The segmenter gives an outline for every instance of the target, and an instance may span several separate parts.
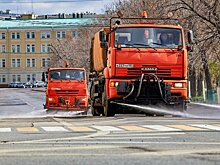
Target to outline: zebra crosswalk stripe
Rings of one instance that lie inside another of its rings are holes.
[[[93,131],[97,131],[96,130],[89,127],[85,127],[80,126],[76,127],[67,127],[70,129],[74,131],[81,132]]]
[[[0,132],[11,132],[11,128],[0,128]]]
[[[220,131],[220,127],[212,125],[202,124],[193,124],[190,126],[200,127],[201,128],[205,128],[211,130],[215,130]]]
[[[180,129],[172,128],[160,125],[141,125],[145,128],[148,128],[153,130],[156,131],[182,131]]]
[[[63,127],[41,127],[42,129],[48,132],[68,132],[68,130]]]
[[[101,131],[123,131],[125,130],[112,126],[91,126],[94,128]]]
[[[175,128],[186,131],[196,131],[199,130],[197,131],[202,130],[207,130],[203,128],[194,127],[186,125],[166,125],[169,127]]]
[[[117,126],[127,131],[153,131],[150,129],[144,128],[139,126],[131,125],[125,125],[121,126]]]
[[[33,127],[24,127],[20,128],[16,128],[17,131],[20,132],[38,132],[39,130],[37,128]]]

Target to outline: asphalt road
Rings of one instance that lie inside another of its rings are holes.
[[[102,164],[132,164],[161,164],[218,164],[220,159],[219,155],[220,153],[220,109],[202,105],[190,104],[188,112],[183,117],[165,116],[146,116],[143,114],[120,114],[110,118],[100,117],[92,117],[90,113],[88,116],[76,115],[72,113],[61,113],[47,114],[42,105],[45,98],[43,92],[33,91],[30,89],[0,89],[0,164],[9,165],[22,165],[43,164],[47,165],[72,164],[104,165]]]

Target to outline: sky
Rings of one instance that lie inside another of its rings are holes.
[[[11,10],[11,13],[16,13],[23,14],[32,13],[32,9],[34,14],[50,14],[65,13],[69,14],[71,13],[84,12],[89,11],[87,12],[95,13],[99,14],[104,12],[105,10],[105,6],[110,4],[115,0],[0,0],[0,10],[3,11],[7,10],[7,9]]]

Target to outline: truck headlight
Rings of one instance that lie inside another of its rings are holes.
[[[54,101],[54,98],[48,98],[49,101]]]
[[[84,98],[80,98],[80,102],[83,101],[81,102],[86,102],[87,98],[85,96]]]
[[[177,88],[183,88],[183,83],[174,83],[174,87]]]
[[[111,82],[110,85],[110,87],[117,87],[119,84],[119,82]]]

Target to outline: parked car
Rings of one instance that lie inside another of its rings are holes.
[[[10,88],[15,88],[16,86],[16,82],[12,82],[7,86]]]
[[[11,82],[9,85],[10,88],[24,88],[24,84],[20,82]]]
[[[25,84],[24,82],[24,88],[33,88],[33,86],[34,84],[30,82],[26,82]]]
[[[19,84],[18,82],[16,87],[19,88],[25,88],[24,83],[19,82]]]
[[[37,81],[34,83],[34,87],[44,87],[45,85],[46,84],[42,81]]]

